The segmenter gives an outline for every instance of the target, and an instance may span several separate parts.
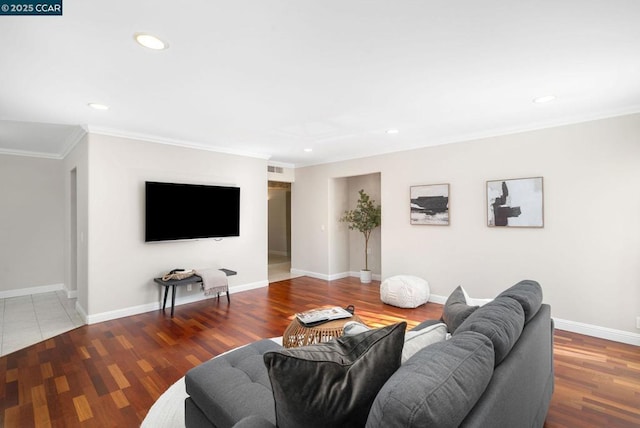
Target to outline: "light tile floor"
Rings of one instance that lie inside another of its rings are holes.
[[[63,291],[52,292],[0,299],[0,357],[73,329],[84,324],[82,319],[75,309],[76,299],[69,299]]]
[[[280,255],[275,255],[271,253],[268,260],[268,280],[270,283],[280,281],[297,277],[302,275],[295,275],[290,272],[291,266],[290,258],[286,256]]]

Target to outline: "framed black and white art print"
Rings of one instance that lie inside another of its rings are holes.
[[[487,181],[486,191],[487,201],[487,218],[489,227],[529,227],[540,228],[544,226],[543,199],[543,177],[538,177],[528,178],[511,179]]]
[[[410,191],[410,224],[415,225],[449,225],[449,183],[445,184],[439,184],[411,186]]]

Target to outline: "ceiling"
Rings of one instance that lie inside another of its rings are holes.
[[[192,0],[185,2],[162,0],[64,0],[63,16],[0,16],[0,152],[61,158],[86,131],[266,158],[286,166],[302,166],[571,123],[640,111],[640,0],[550,0],[528,1],[483,0]],[[153,33],[169,43],[169,49],[157,52],[141,47],[132,39],[135,32]],[[532,103],[533,98],[553,93],[557,100],[544,104]],[[111,108],[103,112],[87,107],[93,101]],[[394,127],[396,135],[385,132]]]

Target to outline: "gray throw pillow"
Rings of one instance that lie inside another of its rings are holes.
[[[346,427],[364,427],[372,403],[380,389],[400,365],[406,326],[406,322],[402,322],[391,326],[368,331],[352,336],[344,336],[334,341],[297,348],[286,349],[264,353],[264,362],[268,371],[274,396],[277,426],[281,428]]]
[[[443,310],[442,320],[447,326],[449,332],[453,334],[458,327],[460,325],[464,322],[466,318],[470,316],[479,306],[468,306],[462,287],[458,286],[450,295],[445,303]]]
[[[466,331],[472,331],[480,333],[487,337],[493,344],[495,355],[495,365],[500,364],[504,358],[508,355],[512,348],[518,340],[523,330],[525,318],[522,306],[514,299],[507,297],[499,297],[483,306],[468,317],[463,324],[461,324],[454,334],[454,336]]]

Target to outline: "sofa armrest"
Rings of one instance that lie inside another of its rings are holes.
[[[275,428],[276,426],[266,419],[260,416],[254,415],[249,416],[245,417],[239,421],[234,425],[234,428]]]

